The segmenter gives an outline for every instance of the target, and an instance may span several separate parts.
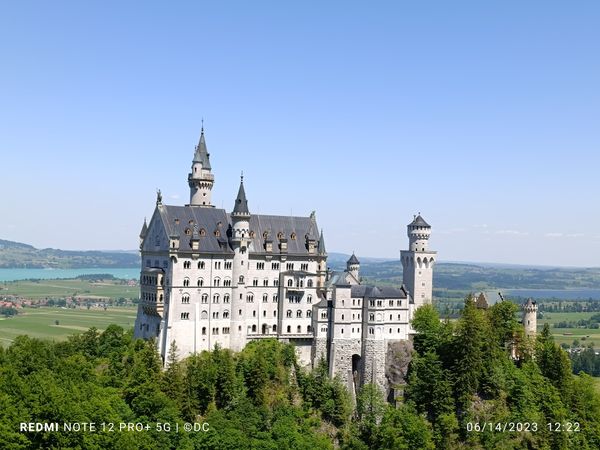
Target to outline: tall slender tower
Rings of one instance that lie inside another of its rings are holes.
[[[235,351],[239,351],[246,345],[247,327],[246,318],[247,314],[246,289],[248,266],[248,246],[250,241],[249,230],[250,213],[248,207],[242,176],[237,196],[231,216],[232,223],[231,234],[231,242],[234,253],[232,273],[233,282],[232,295],[231,348]]]
[[[213,207],[211,204],[211,192],[214,182],[214,176],[211,172],[211,166],[205,140],[203,127],[202,127],[200,139],[195,151],[194,157],[192,163],[191,173],[188,174],[188,182],[190,189],[190,206]]]
[[[403,268],[403,282],[413,299],[416,308],[424,304],[431,303],[432,299],[432,283],[433,267],[436,257],[436,252],[428,251],[428,242],[431,232],[431,226],[423,219],[419,213],[407,227],[407,232],[409,240],[409,250],[401,251],[401,260]]]

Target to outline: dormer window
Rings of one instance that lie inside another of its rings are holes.
[[[175,218],[174,221],[177,226],[180,222],[178,218]]]
[[[283,239],[284,235],[282,232],[279,232],[277,235],[277,237],[279,240]]]
[[[191,235],[191,231],[190,228],[186,228],[185,230],[185,234],[187,235]]]
[[[266,240],[268,237],[268,233],[269,232],[265,231],[262,236],[264,237],[262,238]]]
[[[250,231],[249,233],[249,237],[251,238],[255,238],[255,233],[254,231]]]
[[[199,232],[200,236],[206,236],[206,230],[203,228],[201,228]]]
[[[221,236],[220,229],[219,231],[218,229],[214,231],[214,236],[219,237]]]
[[[292,240],[296,240],[296,233],[294,232],[291,233],[291,238]]]

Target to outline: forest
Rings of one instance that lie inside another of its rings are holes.
[[[170,350],[165,370],[152,341],[133,340],[131,332],[113,324],[101,333],[93,328],[59,343],[19,336],[7,349],[0,348],[0,448],[15,449],[61,448],[74,449],[337,449],[570,449],[591,450],[600,448],[600,395],[595,390],[592,378],[584,373],[573,375],[569,357],[553,340],[547,327],[534,339],[527,338],[516,318],[517,307],[508,301],[499,303],[486,310],[477,309],[469,296],[457,321],[441,321],[434,307],[421,307],[414,315],[414,350],[405,385],[399,386],[404,395],[393,405],[386,402],[383,394],[375,385],[366,384],[354,400],[337,378],[329,379],[324,361],[311,371],[299,367],[293,346],[273,340],[252,341],[239,354],[219,347],[178,361],[176,343]],[[98,428],[96,432],[54,431],[38,432],[20,431],[20,423],[67,423],[92,421]],[[136,431],[102,429],[102,424],[136,423],[150,425],[148,430]],[[185,424],[207,424],[197,431],[184,431]]]

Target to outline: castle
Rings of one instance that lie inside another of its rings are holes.
[[[140,236],[141,267],[140,282],[140,299],[135,327],[135,337],[156,339],[158,350],[165,362],[171,344],[175,341],[180,357],[211,349],[216,345],[239,351],[251,340],[273,338],[294,344],[301,364],[314,365],[321,358],[326,358],[331,376],[337,375],[350,387],[373,381],[382,387],[386,386],[385,364],[387,348],[392,343],[407,340],[412,332],[410,322],[415,309],[432,300],[432,274],[437,254],[427,248],[432,227],[418,214],[408,226],[409,249],[400,253],[403,270],[403,285],[395,288],[361,284],[359,259],[353,254],[343,272],[329,272],[323,232],[318,227],[315,212],[306,217],[253,214],[249,207],[242,177],[232,211],[216,208],[210,203],[214,180],[203,128],[188,177],[190,203],[184,206],[164,205],[159,190],[154,212],[149,222],[144,221]]]

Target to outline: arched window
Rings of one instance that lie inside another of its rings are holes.
[[[230,296],[229,294],[225,294],[224,297],[224,303],[229,303],[230,301]]]
[[[220,295],[217,294],[213,295],[213,302],[214,304],[218,304],[219,302],[219,296]]]
[[[202,327],[202,335],[206,335],[206,327]]]
[[[274,334],[275,333],[277,332],[277,325],[273,325],[273,326],[272,330]]]
[[[310,280],[310,278],[307,282],[307,287],[313,287],[313,280]]]
[[[291,279],[289,279],[287,283],[288,287],[292,287],[293,285],[293,280]]]
[[[312,331],[312,329],[310,325],[308,325],[307,328],[307,333],[311,333]]]
[[[257,328],[256,325],[252,325],[252,332],[255,333],[256,333]]]
[[[300,335],[301,331],[301,327],[299,324],[297,327],[297,333],[299,333]]]
[[[301,310],[297,310],[296,316],[297,318],[301,318],[302,316],[302,312]]]
[[[200,277],[197,281],[197,285],[198,287],[202,287],[204,283],[203,279],[201,278]]]
[[[183,282],[183,286],[186,287],[190,286],[189,285],[189,280],[190,282],[189,278],[186,277]]]
[[[219,279],[218,277],[214,279],[214,286],[220,286],[220,281],[221,283],[220,277]]]
[[[292,316],[292,312],[291,310],[287,310],[286,315],[287,318],[291,318]]]
[[[208,294],[203,294],[201,298],[202,303],[208,303]]]
[[[228,312],[227,310],[223,312],[223,318],[229,318],[229,310]]]
[[[311,318],[312,313],[311,310],[307,310],[306,312],[306,316],[307,318]]]
[[[287,328],[287,333],[291,333],[291,326],[288,325]]]
[[[307,303],[310,304],[312,303],[312,295],[308,295],[307,298]]]
[[[189,294],[184,294],[182,297],[182,303],[187,304],[189,304],[190,298]],[[161,296],[162,298],[162,295]]]
[[[252,293],[248,293],[250,294],[247,294],[247,302],[252,303],[254,302],[254,297]]]
[[[243,283],[242,284],[244,283],[244,278],[245,277],[241,276],[239,278],[239,283]]]
[[[265,293],[263,295],[263,302],[268,302],[268,295],[269,294]]]
[[[206,264],[202,261],[199,261],[198,264],[198,269],[204,269],[205,265]]]

